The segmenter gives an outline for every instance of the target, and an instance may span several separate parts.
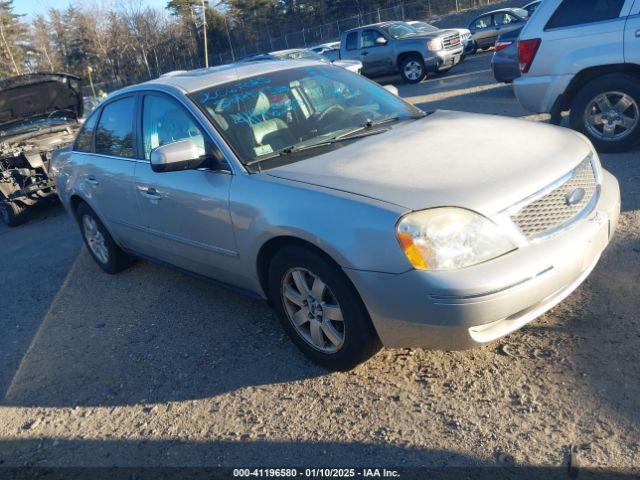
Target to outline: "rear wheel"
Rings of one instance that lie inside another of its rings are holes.
[[[640,80],[636,77],[623,74],[611,74],[593,80],[585,85],[578,93],[574,99],[571,106],[570,120],[572,128],[586,134],[599,152],[621,152],[630,150],[640,142]]]
[[[404,81],[410,84],[420,83],[426,76],[426,68],[423,59],[418,55],[410,55],[403,59],[400,65],[400,73]]]
[[[18,226],[26,221],[25,207],[15,202],[8,201],[4,196],[0,196],[0,216],[5,224],[10,227]]]
[[[296,246],[285,248],[276,254],[269,267],[269,296],[279,318],[291,339],[302,352],[318,364],[333,370],[349,370],[368,359],[380,349],[380,343],[365,307],[355,289],[342,271],[313,250]]]
[[[76,210],[79,224],[85,243],[91,255],[98,265],[106,272],[112,274],[118,273],[133,264],[134,259],[119,248],[103,224],[98,217],[86,203],[81,203]]]

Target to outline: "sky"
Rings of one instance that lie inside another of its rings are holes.
[[[26,19],[30,20],[34,14],[40,13],[46,15],[47,11],[52,7],[61,8],[65,8],[71,3],[77,4],[88,3],[90,4],[97,3],[106,5],[111,4],[117,4],[116,0],[105,0],[94,2],[95,1],[86,2],[74,0],[14,0],[14,9],[15,13],[27,15]],[[167,0],[139,0],[142,4],[151,6],[157,8],[163,8],[167,5]]]

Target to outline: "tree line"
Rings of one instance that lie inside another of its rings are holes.
[[[28,20],[14,12],[13,0],[0,0],[0,78],[37,71],[60,71],[72,73],[86,79],[90,75],[95,83],[103,82],[119,86],[155,77],[170,70],[196,68],[203,65],[203,19],[202,0],[169,0],[164,9],[151,8],[139,0],[123,0],[119,3],[108,5],[72,2],[65,8],[51,8],[45,13],[33,13]],[[208,48],[211,56],[250,44],[268,44],[269,40],[306,27],[333,22],[340,19],[399,4],[402,0],[211,0],[205,7]],[[454,0],[431,0],[450,2]]]

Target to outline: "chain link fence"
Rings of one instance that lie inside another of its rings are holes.
[[[465,10],[482,8],[503,0],[421,0],[413,2],[399,4],[388,8],[378,9],[350,17],[288,33],[278,37],[270,37],[258,43],[244,43],[233,46],[233,50],[209,54],[209,61],[212,65],[229,63],[235,60],[248,56],[272,51],[296,48],[306,48],[325,43],[338,42],[343,31],[369,24],[395,20],[422,20],[437,21],[439,17],[453,13],[461,12]]]
[[[277,37],[270,36],[258,43],[237,41],[243,36],[241,31],[231,32],[233,50],[221,52],[209,52],[209,65],[227,64],[246,56],[293,48],[306,48],[325,43],[339,41],[341,33],[346,30],[373,23],[395,20],[422,20],[446,27],[465,27],[481,9],[500,3],[507,5],[504,0],[417,0],[409,3],[399,3],[393,7],[379,9],[353,16],[287,33]],[[109,92],[128,85],[148,80],[170,71],[202,68],[204,64],[202,53],[197,53],[197,47],[189,51],[174,48],[167,44],[157,44],[151,46],[145,59],[138,58],[131,64],[108,80],[96,83],[92,86],[86,81],[82,92],[89,97],[100,96],[105,92]],[[527,0],[508,0],[508,4],[523,4]]]

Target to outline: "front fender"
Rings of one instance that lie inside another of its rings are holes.
[[[249,279],[255,276],[258,255],[263,245],[277,237],[293,237],[309,242],[326,253],[343,268],[391,273],[403,273],[411,268],[395,237],[395,225],[399,217],[408,211],[402,207],[357,195],[270,176],[266,174],[239,175],[232,185],[230,208],[240,256]],[[259,283],[256,277],[254,289],[260,291]]]

